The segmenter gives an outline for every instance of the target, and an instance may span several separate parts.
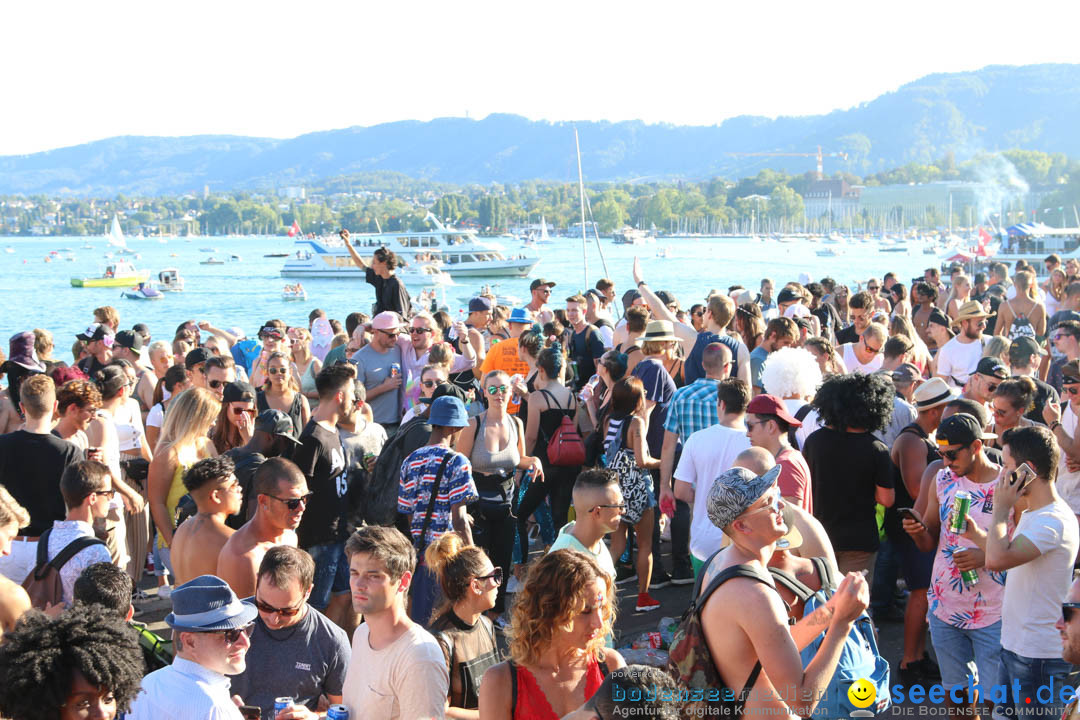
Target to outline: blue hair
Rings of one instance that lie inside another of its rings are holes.
[[[556,341],[540,352],[537,361],[538,367],[542,368],[549,379],[558,378],[564,365],[564,356],[560,342]]]

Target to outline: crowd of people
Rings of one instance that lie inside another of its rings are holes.
[[[414,302],[385,247],[363,259],[341,234],[376,295],[372,313],[311,311],[306,327],[268,319],[254,335],[189,320],[160,340],[142,322],[124,330],[116,308],[98,307],[66,360],[43,328],[19,332],[9,341],[0,411],[0,717],[16,720],[87,717],[170,718],[543,718],[680,717],[705,712],[836,717],[889,705],[892,686],[942,685],[949,714],[1074,716],[1072,664],[1080,659],[1080,585],[1071,583],[1080,540],[1080,263],[1046,257],[1044,284],[1028,263],[994,264],[970,278],[959,265],[906,285],[889,272],[851,288],[827,278],[714,289],[685,305],[670,291],[653,289],[635,260],[632,287],[619,296],[612,278],[554,299],[556,282],[537,277],[524,307],[503,307],[484,293],[460,309],[439,307],[431,295]],[[633,612],[681,616],[666,668],[628,665],[620,651],[617,587],[629,589]],[[164,637],[133,621],[135,606],[153,594],[172,603]],[[903,647],[892,680],[872,629],[884,622],[903,623]],[[878,687],[866,705],[847,692],[858,680]],[[694,587],[678,602],[653,596],[668,585]]]

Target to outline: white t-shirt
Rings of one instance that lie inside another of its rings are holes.
[[[801,427],[797,428],[795,434],[799,449],[803,448],[808,437],[814,432],[824,426],[816,409],[811,409],[803,419]]]
[[[877,353],[871,361],[865,364],[860,362],[855,352],[854,343],[847,343],[840,346],[842,349],[842,358],[847,371],[851,373],[872,374],[881,368],[883,364],[884,357],[882,353]]]
[[[1029,658],[1061,658],[1061,637],[1054,626],[1061,614],[1061,605],[1071,584],[1073,563],[1080,544],[1080,529],[1075,515],[1065,503],[1059,500],[1041,508],[1024,512],[1014,530],[1012,537],[1025,536],[1042,554],[1033,560],[1008,570],[1002,604],[1001,646],[1018,655]]]
[[[1067,470],[1065,453],[1062,449],[1059,460],[1058,473],[1055,483],[1058,493],[1069,506],[1074,513],[1080,513],[1080,471],[1071,471]],[[1079,423],[1076,415],[1073,411],[1070,403],[1066,402],[1061,421],[1064,430],[1071,437],[1075,437]]]
[[[960,342],[959,337],[954,337],[940,348],[936,356],[936,374],[942,376],[950,386],[957,387],[962,386],[976,370],[978,363],[982,356],[983,348],[982,342],[978,340],[966,343]]]
[[[448,669],[440,645],[430,633],[415,624],[388,647],[377,651],[369,646],[369,626],[365,623],[356,628],[352,645],[352,655],[345,677],[342,702],[348,707],[351,718],[367,718],[419,720],[444,717],[449,685]]]
[[[157,403],[149,410],[147,416],[145,424],[148,427],[155,427],[159,428],[163,425],[164,409],[162,403]]]
[[[706,511],[708,494],[716,477],[732,467],[738,454],[751,447],[744,426],[737,429],[715,425],[694,433],[686,441],[674,478],[690,485],[695,493],[693,505],[690,541],[690,551],[700,560],[705,561],[722,546],[723,532],[710,521]]]

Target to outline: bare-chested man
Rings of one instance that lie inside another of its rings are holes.
[[[259,467],[254,476],[253,489],[257,505],[254,516],[234,534],[222,548],[217,561],[216,575],[225,580],[239,597],[252,597],[255,591],[258,568],[266,551],[276,545],[297,546],[296,529],[299,525],[309,496],[309,492],[305,476],[293,462],[282,458],[270,458]]]
[[[732,544],[715,556],[705,569],[704,589],[708,590],[712,580],[728,569],[740,566],[757,577],[736,575],[719,585],[707,598],[700,614],[706,639],[718,673],[748,714],[784,711],[802,716],[810,715],[832,678],[847,634],[856,618],[868,607],[869,591],[865,578],[853,573],[845,577],[837,591],[824,607],[789,627],[786,608],[766,568],[778,542],[787,532],[782,512],[784,506],[776,483],[780,467],[774,466],[763,474],[736,466],[718,476],[708,494],[707,516],[732,540]],[[827,632],[817,654],[804,670],[799,652],[823,631]]]
[[[184,475],[183,482],[196,504],[197,514],[185,520],[174,532],[171,554],[176,586],[200,576],[216,574],[217,558],[222,548],[235,531],[225,524],[227,517],[240,511],[242,498],[241,486],[234,474],[234,463],[228,456],[218,456],[197,461]]]

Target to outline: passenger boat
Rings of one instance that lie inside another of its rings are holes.
[[[140,283],[138,286],[129,290],[122,292],[122,297],[133,300],[140,300],[144,301],[153,300],[160,300],[164,298],[164,295],[150,283]]]
[[[538,256],[525,254],[507,257],[499,244],[480,240],[473,231],[446,228],[429,213],[428,219],[437,229],[424,232],[376,233],[355,234],[351,238],[351,243],[356,251],[367,260],[380,247],[387,247],[408,265],[436,262],[443,272],[455,277],[499,276],[526,277],[540,260]],[[337,237],[314,239],[297,235],[293,251],[279,273],[283,277],[364,278],[364,270],[356,266],[344,245]]]
[[[149,271],[138,271],[129,261],[119,261],[107,265],[102,275],[94,277],[71,277],[70,282],[72,287],[131,287],[147,281],[149,276]]]
[[[158,272],[158,288],[164,292],[180,292],[184,290],[185,285],[185,281],[176,268],[165,268]]]

